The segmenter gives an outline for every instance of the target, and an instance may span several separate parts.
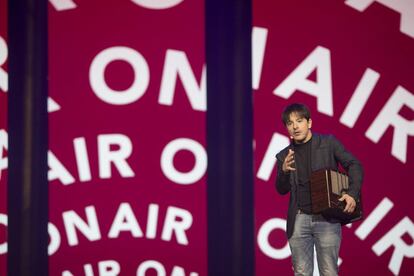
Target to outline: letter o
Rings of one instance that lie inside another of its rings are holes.
[[[149,83],[150,76],[148,64],[142,55],[135,50],[127,47],[117,46],[102,50],[92,61],[89,72],[89,78],[91,87],[98,98],[107,103],[117,105],[124,105],[129,104],[137,100],[145,93]],[[134,80],[131,86],[123,91],[117,91],[110,88],[107,84],[104,76],[105,70],[109,63],[110,63],[116,60],[122,60],[128,63],[132,66],[134,73]]]
[[[50,239],[50,242],[48,246],[48,255],[50,256],[54,254],[58,249],[60,245],[61,241],[61,239],[60,234],[56,226],[49,222],[48,225],[48,231]]]
[[[166,9],[171,8],[183,2],[183,0],[133,0],[131,1],[138,5],[149,9]]]
[[[288,243],[281,249],[276,249],[272,247],[269,243],[268,238],[270,234],[273,230],[279,229],[285,232],[286,230],[286,221],[282,219],[277,218],[273,218],[265,222],[260,228],[258,232],[258,244],[263,253],[269,257],[275,259],[284,259],[290,256],[291,252]]]
[[[8,50],[7,45],[4,39],[0,36],[0,65],[3,65],[7,59],[8,55]]]
[[[8,219],[7,215],[3,214],[0,214],[0,224],[2,224],[7,227],[8,223]],[[7,241],[3,242],[5,243],[0,244],[0,255],[7,253]]]
[[[0,36],[0,65],[1,66],[6,62],[8,55],[8,50],[7,45],[4,39]],[[8,90],[8,75],[6,71],[2,68],[0,66],[0,88],[3,92],[7,92]]]
[[[185,138],[179,138],[170,142],[164,149],[162,153],[161,160],[161,167],[164,174],[167,178],[179,184],[192,184],[199,180],[205,173],[207,166],[207,155],[202,145],[195,141],[191,139]],[[188,172],[184,173],[179,171],[175,169],[173,162],[174,157],[176,153],[181,150],[187,150],[193,153],[195,157],[195,164],[192,170]]]
[[[166,274],[166,273],[165,269],[162,264],[156,261],[150,260],[149,260],[140,264],[140,265],[137,270],[137,276],[145,276],[148,269],[152,269],[156,270],[157,274],[157,276],[165,276]]]

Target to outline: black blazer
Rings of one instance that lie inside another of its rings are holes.
[[[363,169],[359,161],[349,152],[343,146],[333,135],[322,135],[313,133],[311,143],[311,167],[313,172],[321,169],[328,168],[338,170],[338,162],[347,171],[349,178],[349,190],[348,194],[358,201],[359,199],[361,186],[363,178]],[[289,146],[280,151],[276,156],[277,160],[277,171],[276,188],[279,193],[283,195],[290,192],[290,197],[287,222],[287,235],[289,239],[292,235],[297,210],[296,187],[294,173],[284,173],[282,167],[284,160],[288,153],[288,150],[292,148],[292,145]]]

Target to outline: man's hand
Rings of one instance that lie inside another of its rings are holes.
[[[282,167],[283,172],[288,173],[291,171],[295,171],[294,164],[295,163],[294,158],[294,151],[290,149],[289,150],[288,154],[284,160]]]
[[[344,212],[351,213],[355,210],[356,204],[356,202],[354,198],[347,194],[344,194],[340,199],[339,197],[339,201],[344,201],[345,199],[346,205],[344,209]]]

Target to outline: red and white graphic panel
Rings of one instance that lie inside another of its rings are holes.
[[[7,120],[7,109],[8,73],[7,63],[8,57],[7,32],[7,0],[0,0],[0,275],[6,275],[7,269],[6,265],[7,261],[7,218],[7,165],[8,161],[7,156],[8,143]]]
[[[204,56],[204,3],[200,1],[169,0],[165,1],[131,0],[115,1],[49,1],[49,134],[50,142],[49,161],[50,271],[51,275],[176,275],[207,275],[206,183],[205,175],[207,163],[205,133],[206,92]]]
[[[334,1],[330,0],[302,1],[272,1],[254,0],[253,5],[253,70],[256,149],[255,153],[256,229],[257,236],[256,259],[256,275],[292,275],[290,253],[285,233],[288,197],[279,195],[275,190],[275,154],[289,143],[287,133],[281,121],[281,114],[285,106],[293,102],[303,102],[311,108],[313,122],[312,131],[333,134],[364,164],[365,176],[362,190],[365,219],[343,228],[343,238],[340,253],[340,275],[363,275],[367,274],[384,275],[410,275],[414,269],[414,210],[411,205],[411,196],[414,192],[413,180],[414,162],[414,80],[411,75],[414,62],[414,31],[413,16],[414,6],[411,1],[363,0]]]

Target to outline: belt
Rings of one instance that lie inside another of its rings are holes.
[[[326,220],[321,214],[317,214],[307,213],[300,209],[297,209],[297,214],[304,214],[312,216],[312,221],[326,221]]]

